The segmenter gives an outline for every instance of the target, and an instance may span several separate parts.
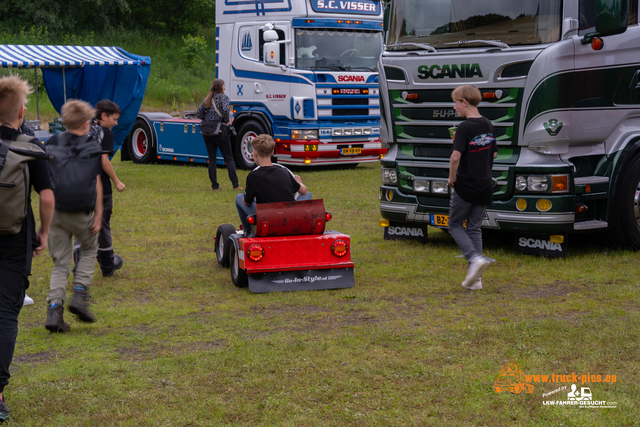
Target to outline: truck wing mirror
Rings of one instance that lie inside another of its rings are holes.
[[[264,44],[263,53],[264,51],[264,56],[263,61],[265,65],[276,66],[280,66],[280,50],[279,43],[275,42],[269,42]]]
[[[585,34],[581,44],[589,44],[594,37],[603,37],[622,33],[626,31],[628,22],[628,2],[616,0],[597,0],[595,3],[595,22],[596,32]]]

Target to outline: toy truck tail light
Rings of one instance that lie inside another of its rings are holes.
[[[326,222],[330,222],[328,221],[332,220],[332,214],[328,212],[325,212],[325,216]]]
[[[256,222],[256,217],[255,215],[251,215],[247,217],[247,222],[252,225],[254,225]]]
[[[264,250],[262,246],[258,244],[252,244],[247,250],[247,255],[249,259],[255,262],[257,262],[261,260],[264,256]]]
[[[345,256],[348,252],[349,247],[347,243],[343,240],[341,239],[337,239],[332,245],[332,251],[336,256],[341,257]]]

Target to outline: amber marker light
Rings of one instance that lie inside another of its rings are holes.
[[[304,161],[304,164],[311,164],[311,160],[310,158],[306,158]]]
[[[588,207],[587,206],[583,204],[578,204],[575,209],[575,213],[578,214],[584,213],[588,211]]]
[[[519,211],[523,211],[525,210],[527,206],[527,202],[525,199],[521,198],[519,199],[518,199],[516,203],[516,207]]]
[[[247,251],[247,255],[252,261],[257,262],[263,259],[265,251],[264,250],[262,246],[258,244],[252,244],[248,249]]]
[[[334,255],[339,256],[337,257],[342,257],[346,255],[348,251],[348,245],[344,240],[340,239],[338,239],[333,243],[331,248]]]
[[[568,190],[568,177],[566,176],[552,176],[553,185],[552,186],[552,192],[563,192]]]
[[[418,98],[418,93],[408,93],[407,95],[407,99],[410,100],[417,100]]]
[[[597,51],[602,49],[604,45],[604,43],[602,39],[598,37],[594,37],[591,42],[591,45],[592,49]]]
[[[484,99],[495,99],[496,97],[495,92],[485,92],[482,94]]]

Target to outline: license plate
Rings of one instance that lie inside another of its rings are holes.
[[[354,147],[356,148],[342,148],[341,151],[341,155],[356,155],[361,154],[361,150],[363,150],[359,147]]]
[[[433,226],[448,227],[449,216],[445,215],[431,214],[431,225]]]

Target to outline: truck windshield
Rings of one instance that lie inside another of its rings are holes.
[[[387,42],[388,50],[415,50],[420,48],[407,43],[428,44],[438,50],[456,48],[463,45],[476,47],[491,46],[488,42],[500,42],[512,46],[551,43],[559,40],[562,20],[561,0],[413,0],[393,0]]]
[[[326,29],[305,29],[296,29],[296,68],[305,70],[378,71],[378,62],[382,47],[382,33],[378,31]]]

